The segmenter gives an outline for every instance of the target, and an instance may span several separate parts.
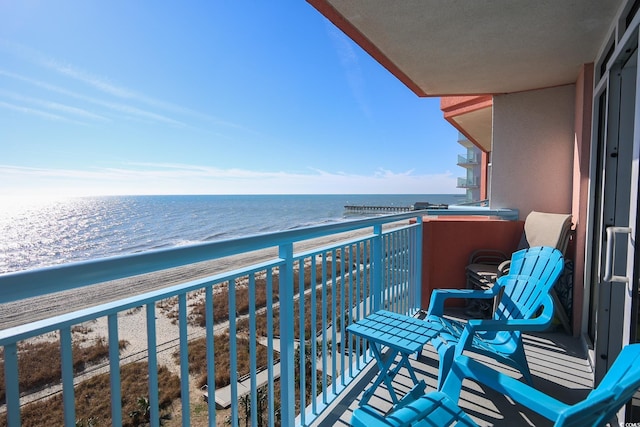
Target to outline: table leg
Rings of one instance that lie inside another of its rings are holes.
[[[389,373],[395,371],[390,369],[396,357],[396,352],[389,348],[386,354],[382,354],[381,347],[378,343],[372,343],[371,348],[379,368],[379,372],[375,381],[363,394],[363,396],[360,402],[360,406],[366,404],[377,388],[383,381],[388,389],[394,404],[398,403],[398,399],[392,386],[392,379],[395,373],[390,378]]]
[[[364,392],[359,406],[365,405],[378,387],[383,381],[386,385],[394,405],[401,406],[423,394],[426,387],[426,383],[417,379],[417,377],[409,361],[408,355],[389,348],[385,354],[383,354],[381,344],[373,343],[371,348],[379,368],[379,372],[377,377],[373,384]],[[408,394],[399,400],[393,388],[392,380],[398,373],[403,366],[407,369],[414,384],[414,386]],[[392,366],[398,354],[402,358],[392,370]]]

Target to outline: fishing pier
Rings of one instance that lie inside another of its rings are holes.
[[[448,209],[448,204],[434,204],[426,202],[417,202],[411,206],[381,206],[359,205],[344,205],[345,213],[352,214],[360,214],[375,213],[379,214],[390,213],[398,213],[429,209]]]

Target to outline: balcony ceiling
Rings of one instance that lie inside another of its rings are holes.
[[[475,111],[458,115],[449,120],[456,128],[464,132],[470,140],[472,142],[483,151],[488,152],[492,150],[492,107],[486,107]]]
[[[622,0],[496,0],[490,1],[444,0],[307,0],[316,8],[419,96],[434,96],[508,93],[574,83],[582,64],[593,62],[607,35],[613,18],[621,4]]]

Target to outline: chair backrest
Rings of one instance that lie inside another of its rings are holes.
[[[618,411],[629,401],[640,386],[640,344],[633,344],[625,347],[618,356],[598,387],[591,392],[585,400],[564,410],[554,425],[560,427],[577,426],[597,426],[604,425],[613,419]]]
[[[568,245],[572,224],[572,216],[568,214],[558,214],[533,211],[525,218],[524,230],[519,248],[524,248],[538,246],[547,246],[559,249],[563,255]]]
[[[564,267],[564,261],[562,253],[553,247],[541,246],[521,250],[516,252],[512,255],[509,274],[499,278],[497,283],[502,287],[502,295],[499,300],[498,306],[494,314],[494,319],[500,320],[515,319],[525,319],[535,317],[540,307],[547,302],[551,301],[549,295],[552,288],[558,279]]]

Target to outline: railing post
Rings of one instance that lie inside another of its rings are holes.
[[[76,424],[75,405],[75,394],[73,382],[74,375],[73,370],[72,339],[70,327],[65,327],[60,329],[61,372],[62,373],[63,393],[64,421],[65,426],[73,426]]]
[[[216,421],[215,388],[215,356],[214,339],[215,333],[214,324],[213,293],[213,286],[207,286],[205,294],[205,303],[206,309],[205,313],[206,319],[206,339],[207,351],[206,355],[207,359],[207,387],[208,397],[207,401],[209,414],[209,427],[215,427]]]
[[[415,273],[415,299],[413,308],[417,309],[421,309],[422,299],[421,301],[422,281],[422,271],[423,267],[422,264],[424,261],[422,256],[423,248],[423,216],[421,215],[416,218],[417,223],[416,232],[416,243],[414,263]]]
[[[189,396],[188,341],[187,318],[187,302],[186,293],[182,293],[178,295],[178,309],[179,343],[180,365],[180,380],[181,396]],[[188,398],[182,398],[182,425],[185,426],[190,425],[190,403]]]
[[[280,314],[281,356],[281,374],[280,378],[281,384],[281,425],[286,426],[291,426],[295,425],[295,391],[294,360],[294,332],[293,275],[293,243],[288,243],[279,246],[279,257],[284,260],[284,264],[281,268],[279,272]]]
[[[112,425],[122,425],[122,412],[120,362],[119,355],[118,321],[116,313],[108,315],[108,340],[109,344],[108,348],[109,358],[110,384]]]
[[[382,280],[384,264],[383,260],[382,229],[382,225],[376,225],[374,228],[374,236],[372,240],[371,256],[372,280],[373,296],[373,311],[380,310],[382,299]]]
[[[21,423],[19,388],[18,363],[17,346],[15,342],[4,346],[4,359],[5,364],[4,368],[5,380],[5,391],[7,422],[9,427],[20,427]]]
[[[148,382],[149,394],[150,418],[150,426],[156,426],[160,425],[159,408],[159,394],[158,375],[157,352],[157,337],[155,319],[155,303],[148,303],[145,310],[146,319],[148,366]]]

